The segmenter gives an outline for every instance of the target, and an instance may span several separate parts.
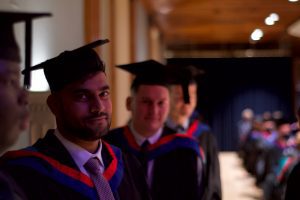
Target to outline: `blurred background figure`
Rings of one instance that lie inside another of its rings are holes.
[[[240,155],[242,152],[242,146],[243,146],[248,134],[249,134],[252,129],[254,118],[254,111],[250,108],[245,108],[241,113],[241,119],[238,123],[238,130],[239,144],[238,148],[240,151]]]
[[[300,151],[300,131],[297,131],[294,138],[294,143],[295,145],[293,149],[288,153],[282,155],[279,160],[279,163],[276,170],[276,179],[274,185],[274,192],[276,198],[277,196],[277,199],[284,199],[285,194],[286,190],[286,187],[289,176],[291,172],[295,166],[299,161]]]
[[[264,198],[267,200],[271,200],[282,199],[283,194],[281,190],[278,186],[277,178],[276,176],[278,169],[280,166],[280,159],[283,157],[288,157],[292,155],[290,155],[291,149],[294,149],[294,143],[291,142],[292,138],[291,139],[292,135],[290,121],[284,118],[279,119],[275,122],[276,124],[276,135],[275,139],[268,140],[268,146],[262,149],[264,155],[263,159],[265,164],[263,169],[264,175],[260,180],[260,185],[263,189],[264,193]]]
[[[205,172],[204,183],[204,195],[203,199],[208,200],[217,200],[222,199],[222,194],[220,174],[219,158],[218,156],[219,152],[216,139],[210,128],[203,120],[203,116],[200,115],[196,108],[197,104],[197,98],[198,94],[197,92],[198,86],[196,80],[203,72],[193,66],[179,66],[173,70],[173,81],[170,87],[170,112],[165,125],[178,132],[192,136],[198,143],[203,152]]]
[[[153,200],[169,199],[176,200],[186,199],[193,200],[202,199],[205,182],[203,176],[206,170],[204,167],[205,162],[199,149],[199,145],[195,139],[189,136],[181,134],[170,128],[164,125],[169,113],[170,107],[170,96],[168,86],[169,81],[168,79],[169,75],[166,70],[166,66],[154,60],[146,60],[146,61],[117,66],[119,67],[135,75],[136,75],[131,86],[131,95],[127,98],[126,105],[127,109],[132,113],[131,119],[128,124],[110,131],[104,138],[109,142],[121,148],[124,152],[128,152],[134,155],[139,159],[147,179],[151,194]],[[188,108],[184,111],[193,110]],[[189,112],[184,114],[188,116]]]
[[[283,199],[288,176],[298,159],[299,153],[297,142],[297,134],[298,129],[294,122],[289,119],[293,117],[285,117],[281,111],[277,111],[271,112],[267,111],[252,120],[252,126],[241,144],[240,153],[245,169],[254,177],[257,187],[261,188],[263,197],[264,200],[279,200]]]
[[[283,118],[283,114],[282,111],[278,110],[276,110],[272,112],[272,117],[275,121],[279,119]]]

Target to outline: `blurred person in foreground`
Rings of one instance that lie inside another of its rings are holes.
[[[108,131],[111,123],[112,106],[110,96],[110,90],[105,71],[105,65],[93,48],[105,44],[109,40],[99,40],[71,51],[65,51],[56,57],[23,71],[25,75],[34,70],[43,69],[51,91],[47,99],[47,103],[51,111],[55,115],[57,128],[49,130],[44,137],[28,148],[6,153],[2,158],[2,168],[13,177],[30,199],[47,199],[51,200],[70,199],[75,200],[94,199],[109,200],[120,199],[125,200],[148,199],[147,185],[138,164],[134,165],[135,158],[123,155],[120,149],[101,140],[102,136]]]
[[[2,28],[0,34],[0,155],[17,140],[20,133],[26,130],[29,122],[28,99],[27,93],[20,85],[20,63],[21,59],[19,47],[16,42],[13,30],[13,25],[18,22],[26,21],[27,23],[34,18],[44,16],[44,14],[24,13],[16,12],[0,11],[0,23]],[[0,168],[0,200],[11,200],[26,199],[25,195],[12,178]]]

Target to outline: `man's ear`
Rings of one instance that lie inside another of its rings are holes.
[[[132,102],[133,104],[132,100],[133,101],[132,97],[128,96],[130,97],[127,97],[126,102],[126,107],[128,111],[132,111]]]
[[[54,115],[57,115],[59,111],[59,105],[60,107],[58,100],[57,96],[56,96],[52,94],[50,94],[47,99],[47,104],[51,111]]]

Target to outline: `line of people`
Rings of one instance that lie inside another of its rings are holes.
[[[287,182],[291,171],[299,160],[300,150],[299,136],[300,137],[299,127],[296,122],[292,122],[283,117],[276,112],[272,117],[268,112],[260,119],[255,119],[253,111],[247,107],[242,114],[242,119],[239,124],[240,143],[239,144],[239,154],[243,161],[246,170],[256,178],[256,184],[263,189],[264,200],[280,200],[284,199]]]
[[[43,69],[50,87],[51,93],[47,99],[47,104],[56,119],[57,128],[47,132],[45,136],[32,145],[23,149],[7,152],[0,158],[0,199],[52,199],[97,199],[106,200],[110,199],[133,200],[159,199],[217,200],[222,199],[217,143],[208,126],[202,122],[195,111],[197,99],[197,86],[191,70],[187,68],[177,69],[178,75],[171,73],[171,68],[153,60],[119,66],[136,76],[132,83],[130,96],[126,103],[127,108],[132,114],[131,118],[125,126],[109,131],[111,122],[112,106],[110,95],[110,89],[105,71],[105,64],[93,48],[106,44],[109,40],[98,40],[89,44],[70,51],[65,51],[57,56],[42,63],[22,71],[26,79],[33,70]],[[18,54],[18,47],[11,52],[9,44],[5,49],[10,56],[5,57],[2,50],[0,57],[0,93],[2,97],[0,101],[1,111],[1,137],[11,137],[14,132],[22,130],[27,115],[26,108],[28,102],[25,93],[19,86],[19,60],[11,59],[11,55]],[[16,119],[5,121],[9,114],[17,115]],[[3,151],[10,140],[3,140],[1,147]],[[4,19],[5,23],[14,23],[9,19]],[[11,108],[7,103],[15,103]],[[182,74],[185,79],[181,80]]]

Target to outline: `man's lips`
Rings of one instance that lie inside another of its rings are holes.
[[[91,118],[87,120],[89,121],[100,121],[107,120],[107,117],[104,116],[102,117]]]
[[[99,115],[90,116],[85,119],[88,121],[101,121],[109,119],[108,118],[108,114],[104,113],[100,113]]]

